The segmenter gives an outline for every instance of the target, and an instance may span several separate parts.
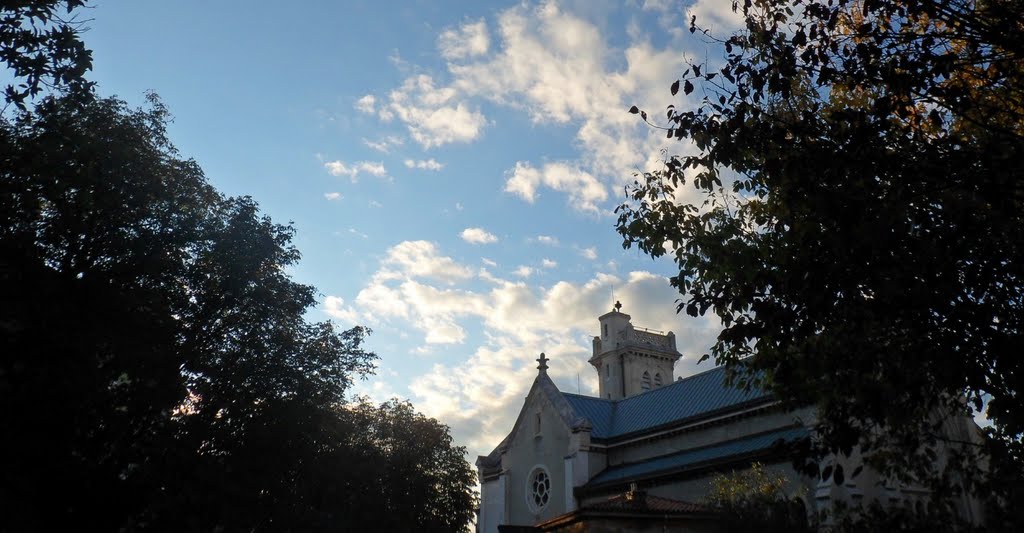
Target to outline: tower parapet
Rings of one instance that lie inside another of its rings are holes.
[[[674,379],[674,364],[681,356],[676,347],[675,335],[671,332],[666,333],[633,326],[630,315],[620,312],[621,303],[616,302],[615,309],[599,317],[601,335],[593,338],[593,355],[589,361],[599,373],[599,390],[601,398],[617,400],[671,383]]]

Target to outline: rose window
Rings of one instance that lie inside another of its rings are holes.
[[[550,477],[546,470],[539,468],[532,473],[528,486],[530,502],[534,508],[539,511],[545,507],[549,502],[551,491],[551,482]]]

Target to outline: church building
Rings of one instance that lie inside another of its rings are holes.
[[[757,461],[788,479],[786,493],[805,508],[809,516],[839,500],[850,504],[875,499],[894,504],[920,505],[929,495],[924,490],[891,485],[868,470],[839,486],[798,475],[783,452],[785,444],[806,436],[814,423],[814,409],[786,410],[768,393],[759,389],[743,390],[725,385],[725,368],[719,367],[677,380],[673,366],[680,358],[674,335],[635,327],[617,302],[614,310],[599,317],[600,336],[594,338],[590,363],[599,374],[599,397],[561,392],[547,374],[547,357],[540,354],[537,375],[510,434],[488,455],[477,458],[481,495],[477,529],[482,533],[541,531],[715,531],[715,513],[700,504],[716,474],[742,469]],[[977,427],[967,420],[960,429],[966,433]],[[965,504],[965,513],[977,512],[976,505]]]

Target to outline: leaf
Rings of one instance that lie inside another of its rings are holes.
[[[629,113],[633,114],[637,114],[640,112],[637,106],[633,105],[629,110]]]
[[[676,95],[679,89],[680,84],[679,80],[675,80],[672,84],[670,88],[671,93],[674,97]]]
[[[844,470],[842,465],[836,465],[834,472],[834,481],[836,485],[842,485],[845,480]]]
[[[687,96],[688,95],[694,90],[694,88],[691,82],[687,80],[684,85],[684,92]]]
[[[830,465],[829,465],[822,470],[821,475],[821,479],[822,481],[826,481],[830,479],[832,475],[833,469],[834,468]]]

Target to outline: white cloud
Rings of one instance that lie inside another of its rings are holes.
[[[377,162],[362,161],[351,164],[348,164],[339,160],[327,162],[323,165],[332,176],[344,176],[349,177],[353,183],[358,181],[358,176],[362,174],[368,174],[379,177],[387,177],[387,172],[382,162]]]
[[[668,32],[670,39],[661,47],[652,46],[650,34],[627,22],[627,43],[612,42],[600,26],[572,12],[580,3],[561,6],[555,1],[534,5],[523,3],[500,12],[493,21],[470,21],[441,33],[437,41],[442,55],[447,61],[447,73],[433,73],[401,61],[400,70],[415,73],[384,97],[375,97],[375,109],[382,121],[400,120],[417,143],[427,149],[453,143],[468,143],[480,138],[487,122],[477,103],[486,101],[516,110],[539,124],[561,124],[574,129],[578,157],[555,165],[532,162],[508,171],[505,191],[531,202],[544,187],[568,195],[571,205],[580,211],[597,212],[607,197],[607,187],[619,191],[637,171],[653,170],[661,164],[663,148],[675,153],[690,149],[688,145],[664,138],[663,131],[651,128],[626,111],[632,104],[650,110],[659,110],[669,103],[679,105],[696,96],[669,96],[668,84],[684,68],[681,35],[689,33],[676,27],[682,24],[683,6],[677,2],[646,0],[641,5],[677,30]],[[728,2],[700,0],[690,10],[723,21],[731,16]]]
[[[486,258],[481,258],[481,262],[485,264],[486,265],[493,267],[497,267],[498,265],[496,262],[490,259]]]
[[[455,208],[457,211],[461,211],[465,208],[463,206],[460,202],[456,202],[455,204]]]
[[[627,28],[627,42],[611,41],[601,27],[551,1],[538,6],[523,2],[500,13],[497,18],[470,22],[439,36],[438,45],[448,61],[447,71],[434,72],[398,59],[405,81],[391,92],[378,95],[373,104],[379,119],[398,121],[416,143],[426,149],[479,140],[488,124],[480,105],[501,105],[533,120],[540,127],[556,124],[575,132],[576,156],[554,162],[522,161],[506,173],[505,191],[528,202],[551,192],[566,196],[571,207],[584,212],[601,212],[610,191],[620,191],[636,172],[658,167],[663,147],[676,154],[689,147],[664,138],[664,132],[647,127],[625,111],[634,104],[652,113],[668,104],[685,105],[687,96],[669,97],[668,84],[684,69],[678,40],[655,46],[643,31]],[[426,353],[463,354],[454,361],[439,364],[410,384],[409,393],[420,410],[450,424],[457,442],[469,444],[471,453],[487,453],[507,433],[535,374],[535,355],[544,350],[553,360],[550,373],[563,390],[574,390],[578,371],[585,392],[596,390],[596,377],[587,363],[590,337],[597,331],[597,316],[610,310],[615,298],[622,300],[636,325],[675,331],[684,360],[677,368],[677,376],[693,373],[693,361],[711,345],[717,330],[705,319],[682,319],[674,314],[676,293],[663,277],[648,273],[599,274],[580,282],[561,281],[539,288],[531,278],[504,280],[475,265],[471,268],[441,253],[436,244],[409,240],[390,249],[369,282],[346,308],[363,320],[393,325],[427,345]],[[662,11],[670,9],[665,1],[645,0],[643,8]],[[597,248],[574,248],[590,261],[598,260]],[[556,237],[541,235],[529,241],[556,247]],[[693,9],[716,8],[712,0],[698,0]],[[485,266],[498,267],[494,261],[481,259]],[[488,46],[480,45],[479,34],[487,37]],[[671,8],[677,21],[682,9]]]
[[[688,8],[686,20],[688,25],[691,16],[696,16],[696,22],[699,27],[710,30],[715,34],[729,33],[744,28],[744,19],[741,13],[733,12],[732,3],[715,0],[698,0]]]
[[[558,263],[555,261],[547,258],[543,258],[541,263],[543,268],[544,268],[548,269],[557,267]]]
[[[393,136],[387,136],[377,141],[372,141],[364,138],[362,141],[368,147],[376,151],[387,154],[396,146],[400,146],[404,144],[404,140],[400,137],[391,135]]]
[[[350,234],[354,235],[363,239],[368,239],[369,237],[368,235],[354,228],[349,228],[348,231]]]
[[[547,163],[539,170],[524,162],[517,162],[506,183],[505,190],[518,196],[531,203],[535,200],[537,187],[543,185],[555,190],[568,193],[570,198],[570,205],[577,210],[598,212],[597,203],[606,200],[608,196],[604,186],[591,174],[564,163]]]
[[[379,201],[374,200],[370,200],[368,203],[368,207],[373,208],[379,208],[383,206]]]
[[[502,439],[511,427],[536,371],[534,360],[542,350],[552,359],[550,374],[563,391],[576,391],[577,375],[582,381],[581,393],[596,394],[596,373],[586,362],[589,356],[588,338],[597,332],[597,316],[611,309],[611,292],[627,304],[626,311],[632,314],[634,324],[662,331],[674,330],[677,334],[677,343],[685,358],[677,367],[677,375],[689,375],[697,370],[695,362],[713,341],[716,331],[701,320],[692,328],[681,327],[681,321],[674,313],[674,291],[666,290],[668,280],[648,273],[634,273],[625,279],[602,275],[582,284],[562,282],[543,292],[518,284],[510,284],[496,289],[488,296],[492,306],[486,311],[496,318],[485,320],[488,338],[467,360],[448,365],[436,364],[430,372],[415,379],[409,389],[418,408],[450,425],[457,440],[466,443],[473,453],[486,454]]]
[[[435,243],[424,241],[405,241],[389,249],[382,263],[384,267],[376,274],[386,279],[403,278],[427,278],[452,283],[472,277],[473,273],[472,269],[459,264],[449,257],[440,254]]]
[[[356,101],[355,106],[356,109],[364,113],[370,114],[374,113],[375,109],[376,98],[372,95],[367,94]]]
[[[467,228],[462,231],[460,235],[463,240],[472,244],[488,244],[497,242],[498,238],[494,235],[481,228],[474,227],[472,228]]]
[[[326,200],[331,201],[336,201],[342,199],[342,197],[341,193],[337,192],[328,192],[323,195]]]
[[[412,168],[435,171],[440,170],[445,166],[432,158],[425,160],[419,160],[407,159],[403,162],[407,168]]]
[[[528,278],[534,273],[534,269],[528,266],[521,265],[512,273],[519,277],[524,278]]]
[[[602,273],[580,282],[560,281],[546,288],[492,278],[486,288],[473,288],[475,279],[486,279],[486,270],[476,272],[443,255],[433,243],[409,240],[394,246],[382,260],[379,269],[350,305],[337,296],[325,299],[324,310],[338,320],[386,325],[419,332],[424,357],[438,353],[459,354],[459,348],[436,350],[435,346],[465,345],[464,356],[444,364],[437,364],[410,384],[407,391],[419,410],[450,425],[457,442],[468,444],[472,454],[488,453],[509,429],[536,372],[534,359],[543,350],[552,360],[550,374],[563,390],[575,390],[577,374],[582,379],[584,394],[596,391],[596,375],[586,362],[589,355],[589,339],[597,330],[597,317],[610,310],[615,298],[621,300],[635,325],[676,333],[677,344],[685,359],[677,366],[677,376],[694,373],[696,359],[710,347],[718,330],[707,320],[684,318],[675,315],[676,292],[669,288],[667,278],[639,270],[620,277]],[[469,332],[482,327],[483,338],[472,338]]]
[[[443,32],[438,38],[438,47],[443,57],[450,60],[454,60],[483,55],[489,51],[490,41],[486,24],[482,19],[477,22],[465,24],[457,30],[450,29]]]
[[[346,306],[342,298],[334,296],[326,296],[324,303],[324,308],[326,313],[331,317],[341,322],[345,326],[352,326],[357,324],[361,319],[359,313],[349,306]]]
[[[479,110],[472,108],[464,102],[457,100],[457,91],[451,87],[435,87],[432,77],[422,74],[406,79],[402,86],[389,94],[389,100],[386,106],[382,105],[378,113],[382,120],[390,120],[396,117],[405,124],[412,138],[426,149],[446,144],[473,141],[481,135],[486,119]]]

